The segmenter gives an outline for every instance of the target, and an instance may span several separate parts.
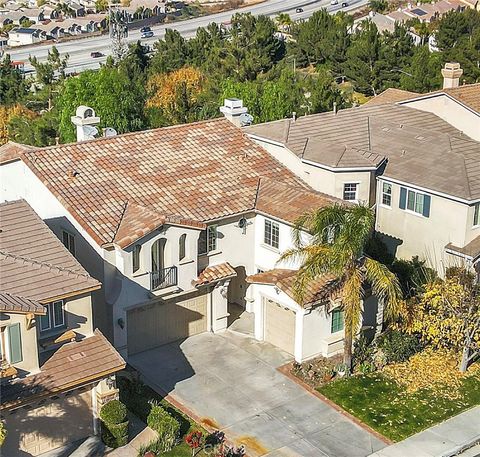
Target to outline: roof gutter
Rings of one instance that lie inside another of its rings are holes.
[[[418,97],[398,102],[397,103],[397,104],[402,105],[408,105],[408,103],[413,102],[425,100],[432,98],[435,98],[441,96],[445,96],[451,100],[452,101],[460,105],[475,115],[480,117],[480,113],[476,111],[456,98],[445,92],[440,92],[438,93],[432,94],[428,94]]]
[[[385,157],[377,166],[367,167],[333,167],[323,164],[305,159],[301,159],[302,163],[303,163],[330,171],[335,172],[354,172],[371,171],[375,171],[386,161]]]

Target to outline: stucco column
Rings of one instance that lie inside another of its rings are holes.
[[[301,363],[303,359],[303,328],[305,311],[306,310],[302,309],[295,312],[295,340],[294,357],[297,362]]]
[[[222,331],[227,328],[228,320],[228,303],[227,299],[228,287],[230,280],[222,282],[217,283],[211,292],[211,306],[212,326],[212,330],[214,333]]]

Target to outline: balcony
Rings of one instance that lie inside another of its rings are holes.
[[[154,272],[150,272],[150,291],[156,291],[177,285],[177,269],[176,265],[171,267],[165,268]]]

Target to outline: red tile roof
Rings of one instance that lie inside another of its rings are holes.
[[[133,204],[142,206],[161,215],[166,215],[183,219],[204,222],[254,209],[259,177],[265,177],[310,191],[309,187],[230,122],[224,119],[215,120],[133,133],[72,144],[55,146],[25,153],[21,156],[27,164],[99,245],[119,240],[123,243],[131,243],[134,237],[125,233],[121,226],[126,206]],[[141,222],[137,228],[140,234],[145,231],[145,224]]]
[[[197,280],[193,282],[195,286],[207,285],[220,280],[235,277],[237,274],[235,270],[229,263],[226,262],[218,265],[209,266],[202,271],[199,275]]]
[[[27,152],[25,151],[39,149],[33,146],[26,145],[10,141],[0,146],[0,164],[2,164],[20,159],[22,153]]]
[[[51,395],[66,390],[100,379],[125,367],[125,361],[97,328],[92,336],[78,342],[73,342],[65,344],[53,354],[51,358],[42,366],[39,374],[16,380],[2,386],[2,399],[0,410],[8,409],[25,404],[35,398]]]
[[[276,286],[295,301],[294,287],[297,270],[285,269],[273,269],[265,272],[248,276],[246,279],[247,283],[254,284],[264,284]],[[332,275],[326,274],[313,281],[308,284],[303,302],[300,305],[307,308],[323,302],[337,292],[339,288],[339,280]]]

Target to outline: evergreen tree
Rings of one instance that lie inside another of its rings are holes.
[[[16,104],[22,101],[27,92],[27,88],[23,77],[19,69],[12,66],[10,56],[7,54],[3,61],[0,64],[0,105],[8,106]]]

